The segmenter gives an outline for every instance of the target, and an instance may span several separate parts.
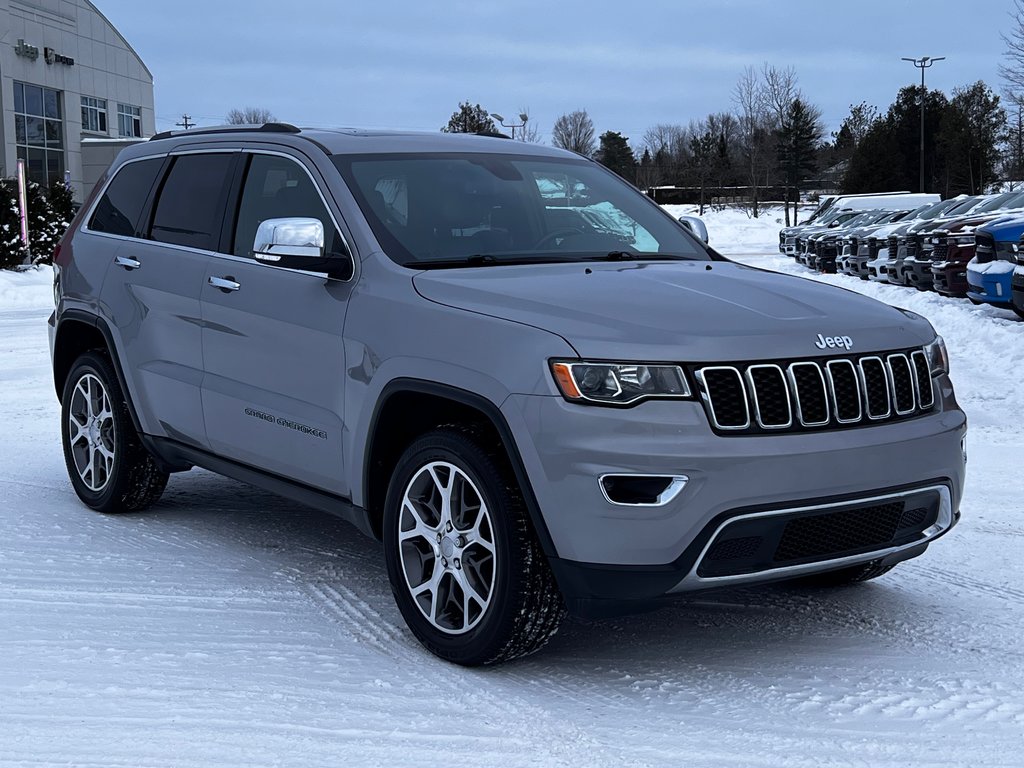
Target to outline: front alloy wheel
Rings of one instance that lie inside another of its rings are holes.
[[[405,584],[422,614],[436,629],[449,634],[463,634],[478,624],[489,606],[495,583],[495,545],[490,514],[480,492],[466,473],[452,463],[440,461],[427,464],[417,472],[407,486],[403,497],[399,528],[400,553]]]
[[[507,660],[539,650],[556,631],[566,611],[546,558],[527,517],[526,507],[503,447],[484,431],[450,426],[430,432],[413,442],[399,459],[391,477],[384,509],[383,532],[385,561],[395,601],[411,631],[426,648],[443,659],[463,665],[481,665]]]

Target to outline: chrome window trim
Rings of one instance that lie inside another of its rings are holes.
[[[80,231],[93,236],[157,246],[249,264],[257,264],[264,267],[302,275],[314,276],[340,283],[347,283],[355,281],[359,261],[343,230],[339,225],[320,187],[306,165],[288,153],[262,149],[233,146],[214,148],[181,149],[150,154],[125,161],[104,184],[101,190],[94,198],[84,218]],[[89,228],[88,224],[108,188],[123,169],[132,163],[181,155],[211,153],[224,154],[243,153],[281,156],[296,162],[309,176],[348,252],[352,265],[352,275],[346,280],[329,277],[325,278],[324,273],[264,264],[251,257],[244,257],[158,241],[94,231]]]
[[[689,477],[684,475],[650,474],[617,472],[602,473],[598,478],[598,484],[603,496],[608,503],[616,506],[649,508],[665,506],[673,500],[682,492],[689,481]],[[646,478],[667,478],[671,481],[664,491],[658,496],[658,500],[653,503],[636,503],[618,502],[611,499],[604,485],[604,480],[608,477]]]
[[[695,375],[702,400],[705,404],[710,420],[715,428],[724,431],[734,431],[748,429],[751,423],[749,405],[744,378],[735,366],[707,366],[696,370]],[[746,418],[745,424],[739,426],[722,426],[718,421],[715,413],[710,390],[703,374],[707,371],[719,371],[720,370],[730,372],[736,375],[743,393],[743,401]]]
[[[866,356],[858,359],[858,366],[861,378],[861,384],[865,407],[865,414],[870,421],[880,421],[889,418],[892,413],[892,406],[888,370],[884,360],[878,356]],[[872,415],[871,410],[871,403],[867,388],[867,376],[864,370],[864,363],[869,360],[873,360],[878,362],[881,368],[885,383],[884,389],[886,396],[887,405],[885,413],[877,416]]]
[[[717,584],[755,582],[765,580],[774,580],[782,576],[794,576],[817,571],[825,571],[880,559],[895,553],[916,547],[935,538],[949,530],[953,523],[952,501],[949,488],[944,485],[932,485],[893,493],[819,505],[801,506],[734,516],[720,523],[705,545],[687,575],[671,589],[669,593],[681,592]],[[739,521],[804,512],[814,512],[847,506],[864,505],[900,498],[904,498],[928,491],[936,491],[939,495],[939,507],[936,521],[921,533],[918,539],[909,543],[850,556],[764,570],[750,573],[723,576],[701,577],[697,572],[706,555],[726,527]]]
[[[790,428],[793,424],[793,409],[789,384],[786,378],[786,374],[778,364],[756,364],[746,367],[745,375],[753,403],[755,419],[761,428],[772,430]],[[781,379],[786,399],[788,418],[785,423],[769,425],[764,423],[762,419],[760,406],[757,394],[757,389],[752,373],[755,369],[772,369],[778,372]]]
[[[828,425],[831,420],[831,412],[829,407],[828,390],[824,375],[820,366],[816,363],[808,361],[802,361],[789,364],[787,373],[796,407],[796,415],[802,427],[814,427]],[[804,419],[800,399],[800,395],[795,376],[794,369],[808,366],[814,368],[821,382],[821,389],[825,406],[825,417],[824,421],[809,422]]]
[[[905,416],[914,413],[917,409],[918,394],[913,390],[914,380],[913,366],[905,353],[894,353],[886,356],[886,363],[887,375],[891,390],[890,394],[892,406],[898,416]],[[898,360],[902,360],[909,370],[912,389],[911,396],[911,404],[909,409],[900,410],[896,394],[896,389],[895,374],[892,367],[894,359]]]
[[[864,412],[861,390],[861,380],[856,365],[849,358],[828,360],[825,367],[827,376],[829,391],[831,395],[835,418],[838,424],[853,424],[863,420]],[[849,367],[854,379],[857,398],[858,412],[856,417],[852,419],[844,419],[839,417],[839,410],[832,371],[832,365],[844,365]]]
[[[934,382],[929,360],[927,355],[921,350],[915,350],[910,354],[911,370],[915,386],[915,390],[918,406],[923,410],[929,410],[933,408],[935,404]],[[916,365],[914,365],[914,359],[919,355],[924,361],[926,370],[928,374],[927,379],[927,383],[929,395],[929,402],[926,406],[922,398],[923,387],[919,379]]]

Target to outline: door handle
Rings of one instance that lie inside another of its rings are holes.
[[[241,286],[231,276],[221,277],[209,276],[208,281],[209,285],[219,289],[225,293],[239,290]]]
[[[123,256],[116,256],[114,260],[115,264],[124,268],[130,271],[141,267],[141,262],[131,257]]]

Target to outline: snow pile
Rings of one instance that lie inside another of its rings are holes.
[[[51,266],[31,268],[23,272],[0,270],[0,310],[19,309],[32,309],[53,304],[52,291],[53,275]]]
[[[764,210],[759,218],[752,218],[746,210],[738,208],[729,208],[718,210],[706,209],[704,215],[700,217],[707,225],[709,232],[710,245],[726,255],[752,252],[763,253],[766,247],[777,243],[779,230],[784,226],[783,210],[779,208],[771,208]],[[697,216],[698,207],[693,205],[664,205],[663,208],[675,218],[684,215]]]

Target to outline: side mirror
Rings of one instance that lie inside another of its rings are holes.
[[[351,262],[348,254],[330,254],[325,251],[325,232],[323,222],[313,218],[281,218],[264,220],[258,225],[253,246],[253,259],[269,265],[325,273],[333,277],[347,278],[351,273]]]
[[[709,243],[709,236],[707,228],[702,219],[694,216],[679,216],[678,221],[706,244]]]

